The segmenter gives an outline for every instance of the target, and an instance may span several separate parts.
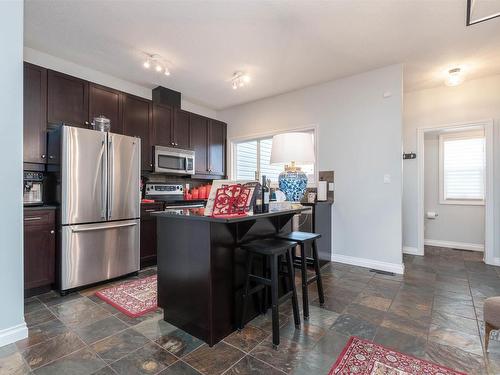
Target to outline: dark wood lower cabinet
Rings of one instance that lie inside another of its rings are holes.
[[[30,296],[42,291],[49,290],[55,281],[55,258],[56,244],[55,221],[55,210],[24,210],[24,282],[25,296]]]
[[[151,216],[151,212],[158,211],[163,209],[163,203],[151,203],[149,204],[141,204],[141,220],[140,243],[140,263],[142,268],[156,264],[157,254],[157,238],[156,217]]]

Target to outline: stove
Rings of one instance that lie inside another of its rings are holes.
[[[157,201],[165,202],[165,209],[188,208],[199,208],[205,206],[205,200],[184,200],[184,186],[180,184],[156,183],[146,183],[145,188],[145,198]]]

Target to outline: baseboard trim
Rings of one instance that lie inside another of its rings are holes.
[[[425,239],[424,242],[425,245],[440,247],[453,248],[457,249],[484,252],[484,245],[482,244],[466,243],[462,242],[444,241],[439,240]]]
[[[26,325],[23,321],[23,323],[15,326],[0,330],[0,347],[17,341],[26,338],[28,335],[28,330]]]
[[[500,257],[497,257],[493,258],[493,259],[492,263],[486,263],[488,264],[496,266],[500,266]]]
[[[423,256],[424,254],[418,250],[419,249],[415,247],[403,246],[403,253],[412,255]]]
[[[370,268],[378,270],[400,274],[404,274],[404,264],[402,263],[400,264],[384,262],[363,258],[353,257],[345,255],[337,254],[332,254],[332,261],[341,263],[363,267]]]

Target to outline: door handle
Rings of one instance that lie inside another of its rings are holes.
[[[105,152],[106,144],[104,140],[102,141],[101,156],[100,154],[101,160],[101,216],[102,218],[106,218],[106,209],[107,187],[107,176]]]
[[[109,140],[108,159],[109,159],[108,178],[108,219],[110,219],[112,215],[113,195],[114,183],[113,179],[114,167],[114,144],[111,135]]]
[[[76,233],[81,232],[86,232],[99,230],[103,230],[117,228],[135,226],[138,224],[134,222],[130,222],[132,223],[125,223],[117,224],[110,226],[111,225],[96,226],[84,228],[71,228],[72,232]]]

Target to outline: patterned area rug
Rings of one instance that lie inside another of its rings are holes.
[[[431,363],[387,348],[370,341],[355,337],[351,337],[334,365],[328,375],[348,374],[373,375],[466,375],[466,374]]]
[[[153,275],[142,279],[135,280],[128,282],[96,292],[96,296],[108,303],[128,316],[134,318],[141,316],[148,312],[155,310],[157,307],[157,276]]]

